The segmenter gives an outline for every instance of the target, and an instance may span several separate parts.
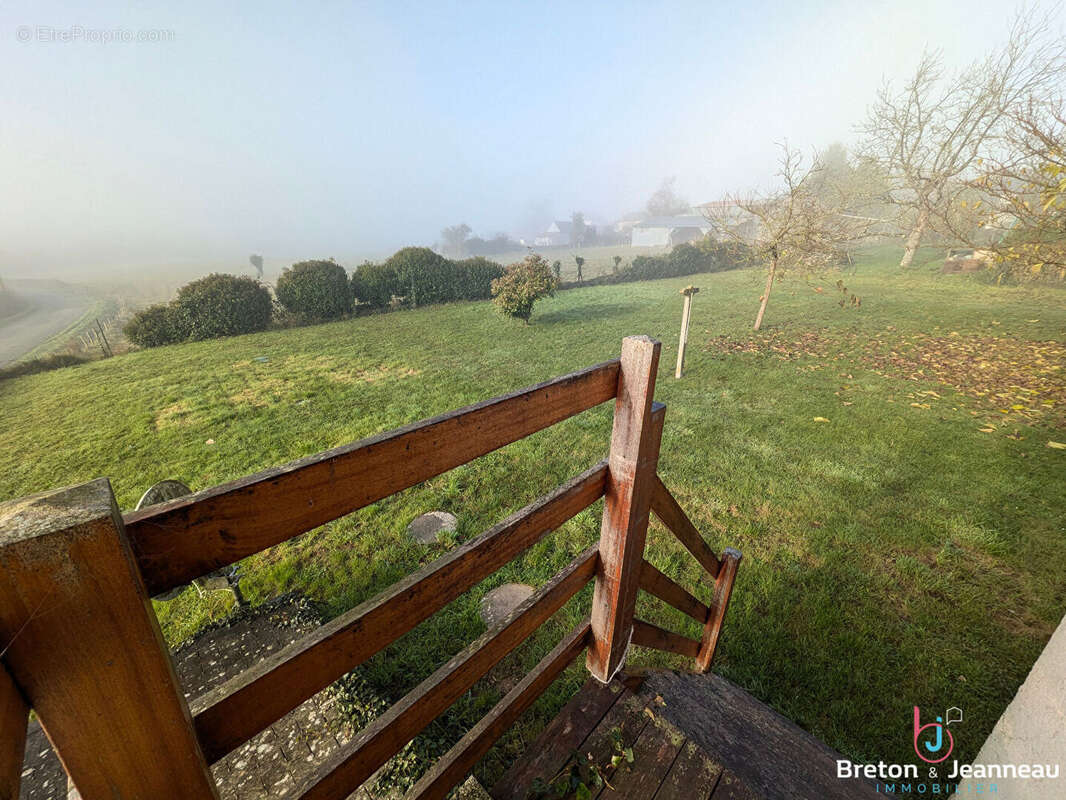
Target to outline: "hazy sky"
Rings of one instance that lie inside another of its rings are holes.
[[[235,260],[238,269],[252,250],[273,258],[370,256],[409,243],[432,243],[443,226],[464,221],[485,236],[502,229],[518,236],[577,208],[601,221],[640,207],[665,176],[676,175],[679,190],[694,202],[767,181],[774,170],[774,141],[784,137],[804,149],[848,140],[883,76],[900,78],[912,69],[924,46],[943,48],[948,64],[961,65],[1002,40],[1013,11],[1009,3],[917,0],[765,3],[433,3],[429,2],[319,3],[236,2],[70,3],[39,1],[0,5],[0,274],[69,271],[70,266]],[[89,41],[115,28],[135,38],[141,30],[162,30],[167,41]]]

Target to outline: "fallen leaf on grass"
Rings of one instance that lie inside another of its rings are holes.
[[[991,433],[997,430],[993,427],[986,427],[984,428],[979,429],[979,432],[986,433]]]
[[[1066,450],[1066,443],[1062,443],[1048,440],[1047,446],[1054,449],[1061,449]]]
[[[813,418],[813,421],[818,422],[828,423],[830,420],[826,418],[818,416],[817,416]]]

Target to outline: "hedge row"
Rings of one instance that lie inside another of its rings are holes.
[[[459,261],[449,260],[427,248],[409,247],[397,252],[382,264],[365,263],[353,273],[351,281],[352,294],[357,304],[375,308],[383,308],[401,303],[413,306],[467,300],[488,299],[491,295],[491,282],[502,276],[504,271],[502,266],[483,257],[474,257]]]
[[[283,323],[321,321],[341,317],[358,308],[383,308],[393,305],[415,305],[490,298],[492,281],[503,275],[503,266],[479,256],[460,261],[448,260],[428,248],[401,249],[382,264],[364,264],[349,278],[342,265],[322,260],[300,262],[286,269],[278,279],[275,293],[279,308],[275,309],[268,289],[253,278],[214,274],[184,286],[171,303],[151,306],[135,315],[123,329],[130,341],[142,348],[258,331],[268,328],[275,316]]]
[[[273,314],[273,303],[268,289],[253,278],[221,274],[212,274],[188,284],[180,289],[176,298],[168,304],[151,306],[134,315],[124,328],[127,339],[141,347],[151,347],[184,341],[193,341],[265,330],[270,325]]]
[[[692,243],[685,243],[674,246],[668,253],[654,256],[638,256],[626,267],[616,272],[603,275],[580,283],[570,282],[562,288],[572,288],[578,285],[611,285],[620,283],[670,278],[693,274],[718,272],[751,266],[752,260],[751,250],[738,243],[718,242],[709,238]]]
[[[452,261],[427,248],[411,247],[402,249],[381,264],[365,263],[348,278],[344,268],[332,261],[305,261],[286,269],[277,281],[276,293],[279,309],[274,309],[268,288],[249,277],[213,274],[184,286],[170,304],[152,306],[136,314],[124,328],[128,339],[141,348],[266,330],[276,315],[300,322],[334,319],[361,308],[380,309],[395,306],[413,306],[491,298],[493,282],[505,275],[502,265],[481,257]],[[749,264],[751,254],[739,246],[707,240],[677,246],[662,256],[639,256],[623,270],[580,283],[587,286],[649,280],[733,269]]]

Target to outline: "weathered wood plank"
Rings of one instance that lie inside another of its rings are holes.
[[[593,547],[583,553],[500,624],[475,641],[366,727],[358,736],[328,759],[299,795],[300,800],[344,800],[405,744],[448,707],[593,578],[598,560],[597,548]]]
[[[372,599],[330,621],[317,630],[198,700],[195,724],[200,741],[209,763],[217,760],[413,628],[602,496],[607,470],[604,461],[431,564],[406,577]]]
[[[80,486],[62,489],[0,505],[0,638],[5,646],[3,661],[28,704],[32,707],[84,800],[122,798],[217,799],[216,789],[201,752],[156,619],[135,562],[107,479],[100,479]]]
[[[490,793],[494,800],[525,800],[535,777],[547,780],[558,772],[569,757],[588,737],[617,701],[624,696],[632,696],[617,680],[605,685],[590,677],[581,689],[548,725],[535,741],[492,788]]]
[[[649,722],[649,717],[644,714],[646,699],[639,694],[628,694],[617,702],[582,744],[578,752],[583,756],[590,756],[592,764],[597,766],[607,781],[612,781],[618,770],[611,765],[612,757],[622,750],[633,746]],[[606,787],[601,787],[592,791],[593,800],[600,796]]]
[[[720,567],[718,559],[660,478],[656,476],[651,502],[651,508],[659,519],[675,536],[712,577],[717,577]]]
[[[29,708],[3,663],[0,662],[0,792],[0,800],[18,800],[29,713]]]
[[[693,741],[688,740],[681,749],[653,800],[708,800],[711,796],[723,768],[704,754]]]
[[[859,779],[841,780],[836,777],[836,760],[842,757],[816,738],[730,682],[713,673],[698,674],[658,671],[647,674],[644,691],[661,695],[666,702],[658,712],[679,728],[711,759],[736,774],[743,783],[758,795],[768,798],[818,798],[822,800],[871,800],[881,797],[870,783]],[[718,800],[721,786],[712,797]]]
[[[350,444],[126,516],[126,526],[148,590],[152,596],[288,539],[453,468],[595,406],[616,395],[621,362],[614,360],[541,384]]]
[[[515,721],[547,688],[587,645],[592,630],[587,619],[547,655],[481,720],[423,776],[405,796],[405,800],[442,800],[454,786],[458,785],[480,759]]]
[[[638,619],[633,621],[633,629],[632,644],[655,649],[695,658],[699,652],[700,642],[683,636]]]
[[[709,671],[717,647],[737,572],[742,556],[740,552],[732,548],[726,548],[723,553],[721,570],[716,580],[710,612],[702,636],[699,653],[696,658],[696,669],[701,672]]]
[[[712,800],[766,800],[766,797],[757,793],[730,770],[725,769],[719,779],[712,795]]]
[[[653,420],[653,399],[661,347],[660,343],[646,336],[627,337],[623,341],[609,460],[609,467],[600,539],[600,562],[591,614],[593,641],[587,655],[587,666],[593,676],[606,684],[622,665],[629,642],[648,524],[649,511],[659,454],[664,407],[659,407],[657,420]]]
[[[632,747],[634,759],[632,764],[618,769],[610,780],[610,786],[604,787],[600,795],[601,800],[652,800],[684,743],[685,737],[675,728],[664,720],[657,718],[647,723]]]
[[[660,571],[653,565],[645,560],[641,569],[640,588],[703,624],[707,621],[710,612],[709,608],[682,587]]]

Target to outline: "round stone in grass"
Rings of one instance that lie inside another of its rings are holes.
[[[180,480],[161,480],[148,489],[142,496],[136,507],[137,510],[185,496],[192,493],[192,489]]]
[[[457,518],[448,512],[440,511],[434,511],[419,516],[410,523],[407,529],[409,536],[416,542],[427,545],[436,543],[438,534],[442,532],[451,532],[456,530]]]
[[[480,615],[487,627],[492,628],[504,619],[516,608],[533,594],[535,590],[532,586],[515,583],[509,583],[500,586],[487,593],[482,599],[480,609]]]

